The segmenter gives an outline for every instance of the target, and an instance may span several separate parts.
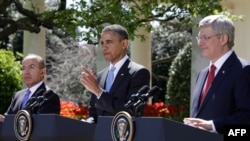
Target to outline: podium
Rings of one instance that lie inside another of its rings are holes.
[[[1,137],[2,128],[3,124],[3,122],[0,122],[0,141],[3,141]]]
[[[96,125],[69,118],[54,114],[42,114],[38,115],[32,115],[32,130],[31,134],[30,139],[29,141],[93,141],[94,136],[95,128]],[[18,141],[18,140],[15,135],[14,128],[14,121],[15,115],[7,115],[3,124],[2,125],[0,140],[1,141]]]
[[[218,134],[209,132],[207,131],[192,127],[179,122],[173,121],[165,118],[159,117],[136,117],[133,119],[134,123],[135,130],[134,134],[133,141],[202,141],[223,141],[223,135]],[[96,126],[95,132],[94,141],[112,141],[111,128],[112,121],[113,117],[99,117],[98,119],[98,123]]]

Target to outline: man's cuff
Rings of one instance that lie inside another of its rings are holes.
[[[211,120],[212,124],[212,131],[210,132],[217,133],[213,120]]]
[[[105,91],[100,91],[102,92],[98,94],[97,99],[99,99],[103,93]]]

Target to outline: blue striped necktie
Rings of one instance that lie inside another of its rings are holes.
[[[31,92],[28,88],[27,90],[24,97],[22,102],[21,109],[24,109],[26,104],[27,104],[27,102],[29,98],[29,96]]]
[[[108,92],[109,92],[113,82],[114,76],[114,72],[116,68],[113,66],[112,66],[108,73],[108,75],[106,81],[106,86],[105,90]]]

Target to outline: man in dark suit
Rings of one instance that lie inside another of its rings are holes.
[[[28,108],[28,103],[31,103],[31,100],[40,96],[45,96],[48,100],[42,99],[41,98],[41,102],[45,102],[40,106],[38,106],[30,107],[28,110],[34,114],[51,113],[59,114],[60,112],[60,100],[58,95],[56,94],[51,90],[49,90],[49,87],[45,85],[44,80],[44,79],[46,72],[46,68],[44,60],[39,56],[35,54],[29,54],[23,59],[22,64],[22,77],[24,84],[28,87],[26,88],[15,93],[15,94],[12,99],[11,103],[9,107],[5,113],[5,115],[10,114],[16,114],[19,110]],[[2,121],[4,120],[4,116],[2,114],[0,120]],[[26,93],[29,89],[29,93],[27,95]],[[25,103],[23,102],[26,101]]]
[[[131,96],[132,94],[136,94],[140,88],[146,85],[148,86],[150,81],[150,73],[145,67],[130,60],[130,58],[126,55],[129,43],[129,39],[128,34],[125,28],[119,25],[111,25],[104,28],[101,34],[101,44],[104,57],[106,61],[110,62],[109,66],[95,75],[93,71],[89,70],[85,67],[82,67],[82,73],[80,81],[83,85],[88,90],[92,93],[89,108],[89,114],[93,119],[96,124],[98,116],[114,116],[118,111],[124,110],[124,106]],[[107,80],[108,74],[111,70],[112,67],[116,67],[113,73],[114,76],[113,83],[110,89],[107,88],[108,84]]]
[[[210,60],[210,65],[199,73],[194,90],[193,94],[192,94],[190,118],[184,118],[184,123],[198,128],[217,133],[223,134],[224,127],[225,125],[242,124],[250,124],[250,104],[249,77],[245,77],[250,74],[249,67],[249,62],[245,60],[238,58],[236,54],[232,49],[234,45],[234,34],[235,30],[233,22],[223,15],[212,15],[206,17],[199,22],[199,33],[197,39],[198,44],[201,50],[201,55]],[[209,86],[209,76],[212,69],[208,69],[213,65],[215,66],[214,78]],[[208,90],[204,89],[208,86]]]

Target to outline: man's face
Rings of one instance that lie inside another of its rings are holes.
[[[111,62],[113,64],[117,63],[119,60],[123,58],[126,53],[126,49],[128,45],[128,41],[127,39],[121,40],[118,35],[119,34],[115,34],[113,31],[106,31],[108,32],[103,32],[101,35],[101,44],[103,53],[105,60]]]
[[[206,27],[200,28],[197,40],[198,44],[199,48],[200,46],[201,54],[202,56],[212,61],[213,62],[215,61],[222,56],[225,52],[224,44],[221,41],[221,36],[223,35],[217,34],[213,31],[211,26]]]
[[[45,68],[40,69],[39,64],[37,60],[33,58],[28,58],[24,60],[23,59],[22,66],[22,77],[23,81],[28,88],[32,87],[33,86],[38,83],[44,79],[45,72]]]

